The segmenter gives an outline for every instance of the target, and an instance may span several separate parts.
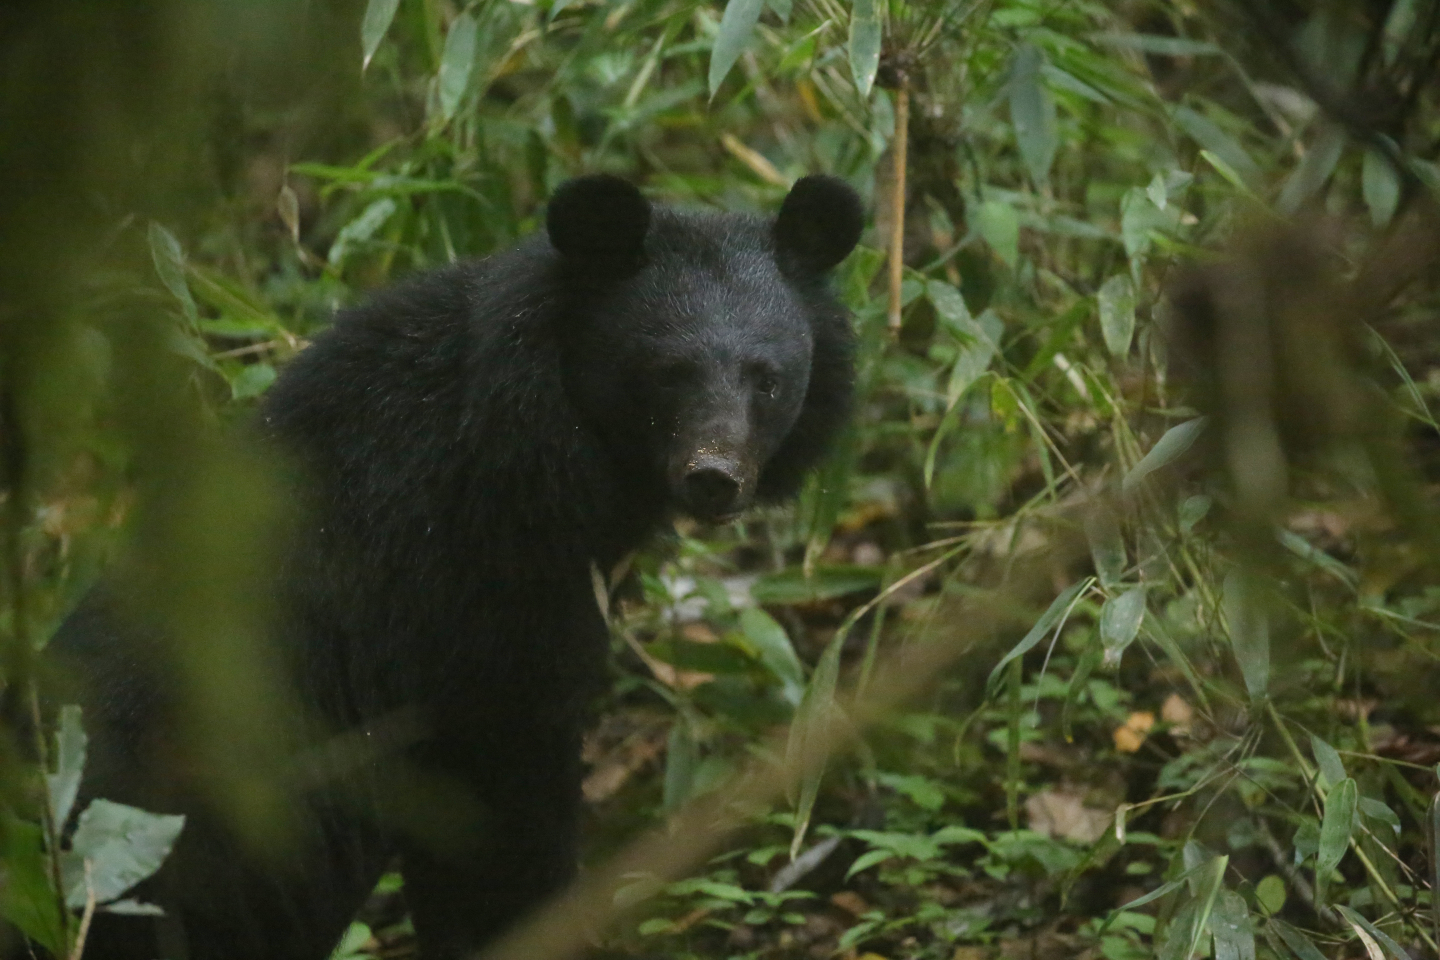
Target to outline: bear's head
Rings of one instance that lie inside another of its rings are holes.
[[[861,202],[844,181],[820,175],[797,181],[775,218],[684,211],[650,205],[633,185],[600,174],[571,181],[557,191],[548,209],[547,230],[567,299],[560,332],[566,388],[578,413],[604,442],[638,495],[664,497],[668,508],[709,522],[727,519],[757,500],[791,495],[848,414],[853,375],[853,339],[848,316],[828,291],[827,275],[856,245],[864,223]]]

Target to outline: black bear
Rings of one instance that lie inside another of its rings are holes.
[[[312,777],[301,802],[304,830],[278,861],[253,858],[166,762],[164,712],[135,701],[164,694],[144,655],[117,652],[143,634],[98,593],[65,623],[50,649],[81,674],[93,758],[84,793],[188,815],[171,860],[141,893],[165,907],[166,920],[101,916],[89,940],[88,957],[183,960],[268,957],[324,960],[388,863],[398,854],[421,951],[430,960],[470,954],[567,882],[575,867],[581,769],[578,750],[587,703],[604,677],[608,633],[595,596],[591,569],[609,570],[675,513],[722,521],[753,503],[792,495],[846,417],[852,394],[853,338],[848,316],[828,290],[827,274],[857,243],[864,217],[858,197],[840,180],[816,175],[796,182],[774,220],[654,208],[627,182],[599,174],[562,185],[548,208],[546,231],[508,252],[419,276],[346,311],[286,368],[262,405],[261,432],[293,459],[304,519],[275,583],[276,625],[296,694],[321,738],[402,716],[418,733],[404,741],[402,767],[378,755],[331,777]],[[388,797],[409,777],[443,789],[446,842],[409,828]]]

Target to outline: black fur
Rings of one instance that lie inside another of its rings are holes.
[[[456,957],[481,945],[565,883],[574,870],[581,770],[578,751],[585,710],[604,674],[606,631],[592,591],[591,564],[607,571],[677,511],[717,517],[793,493],[848,414],[852,376],[852,336],[846,314],[827,291],[825,275],[858,237],[858,201],[839,181],[809,178],[798,183],[778,221],[651,208],[633,187],[603,176],[574,182],[558,191],[544,235],[503,254],[419,276],[348,310],[284,371],[262,407],[263,431],[298,464],[297,498],[306,511],[276,588],[277,636],[287,653],[297,696],[313,717],[316,738],[396,723],[418,732],[398,758],[384,752],[304,795],[301,837],[278,866],[248,861],[220,820],[192,795],[154,790],[154,781],[180,782],[149,743],[164,739],[156,690],[141,630],[126,626],[98,592],[65,626],[52,647],[84,673],[92,691],[85,714],[95,744],[85,794],[185,811],[190,819],[163,877],[145,890],[172,913],[157,947],[150,921],[101,917],[86,953],[94,958],[146,958],[187,941],[190,960],[260,957],[323,960],[390,858],[398,850],[421,947],[428,960]]]

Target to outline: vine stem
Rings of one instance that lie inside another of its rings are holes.
[[[896,97],[895,112],[895,128],[892,153],[894,173],[892,205],[892,220],[889,255],[889,298],[888,323],[892,332],[898,331],[901,325],[903,266],[905,223],[910,86],[908,75],[902,73]]]

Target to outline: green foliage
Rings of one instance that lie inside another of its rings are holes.
[[[873,201],[878,228],[836,275],[860,336],[858,418],[794,509],[770,510],[723,530],[684,529],[670,547],[636,561],[642,602],[618,600],[611,717],[632,718],[660,764],[613,762],[623,785],[595,803],[605,848],[640,823],[658,824],[747,764],[779,771],[791,789],[779,809],[749,809],[750,825],[699,876],[674,883],[639,877],[626,896],[642,913],[612,931],[615,948],[683,957],[849,951],[944,960],[965,949],[1128,957],[1320,957],[1343,949],[1433,955],[1437,846],[1435,661],[1440,596],[1427,524],[1440,359],[1435,352],[1436,270],[1362,311],[1333,280],[1369,277],[1440,179],[1430,155],[1440,131],[1432,80],[1435,3],[1238,5],[806,0],[477,2],[370,0],[347,24],[345,99],[290,113],[239,98],[247,179],[188,217],[118,205],[102,231],[144,251],[68,305],[77,318],[35,398],[35,469],[8,534],[29,560],[20,590],[6,581],[5,647],[37,648],[122,534],[128,457],[218,465],[198,430],[149,446],[120,388],[145,352],[106,319],[123,308],[159,320],[157,348],[188,383],[183,406],[220,422],[242,416],[336,305],[409,272],[491,252],[538,227],[544,198],[565,177],[599,169],[633,177],[657,199],[769,211],[797,175],[821,170],[845,177]],[[109,897],[164,856],[175,824],[102,804],[88,809],[68,850],[64,897],[75,908],[77,850]],[[65,945],[42,813],[32,797],[4,820],[4,915],[45,945]],[[883,267],[892,219],[896,97],[902,82],[911,96],[902,327],[887,329]],[[63,713],[47,786],[51,819],[66,821],[85,747],[76,717]],[[1182,278],[1198,264],[1221,317],[1192,344]],[[862,696],[917,662],[916,696],[874,718]],[[1280,263],[1305,241],[1324,248],[1325,270],[1286,286]],[[336,956],[376,951],[369,927],[356,925]],[[1333,341],[1346,363],[1286,368]],[[238,709],[210,716],[206,733],[247,728]],[[1340,415],[1314,399],[1354,382]],[[831,750],[834,724],[859,734],[856,750]],[[193,512],[207,536],[233,530]],[[1262,239],[1300,223],[1286,247]],[[229,620],[200,604],[189,621]],[[223,675],[208,690],[250,689]]]

